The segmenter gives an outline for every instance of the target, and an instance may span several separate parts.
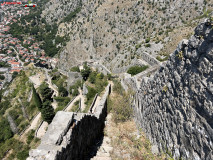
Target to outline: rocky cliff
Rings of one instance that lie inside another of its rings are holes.
[[[65,47],[61,50],[60,55],[59,67],[63,70],[69,70],[71,66],[87,61],[100,62],[113,72],[116,73],[120,67],[123,73],[122,67],[134,65],[134,61],[137,59],[143,59],[143,53],[146,52],[155,57],[160,54],[164,54],[165,55],[171,53],[180,40],[184,38],[188,38],[192,30],[192,26],[198,23],[199,19],[205,16],[209,10],[212,10],[212,4],[210,0],[181,0],[175,1],[163,0],[159,1],[143,0],[98,0],[94,1],[82,0],[82,4],[78,13],[70,22],[59,23],[58,35],[63,36],[68,36],[70,40],[67,43]],[[69,3],[75,3],[69,8],[71,9],[61,12],[60,9],[54,11],[50,11],[53,20],[59,18],[59,19],[65,17],[64,14],[68,15],[69,11],[73,10],[72,7],[77,7],[75,0],[66,4],[60,0],[56,0],[58,5],[60,2],[60,8],[67,7]],[[48,10],[43,11],[47,14],[49,9],[54,10],[55,0],[51,0],[50,4],[48,4]]]
[[[47,2],[45,6],[45,10],[42,11],[42,13],[41,17],[45,18],[47,23],[49,24],[53,24],[55,22],[60,23],[68,14],[72,12],[77,8],[81,6],[81,1],[73,0],[72,0],[70,4],[70,0],[52,0],[48,2]]]
[[[172,154],[176,158],[193,159],[197,160],[204,159],[209,160],[213,159],[213,79],[213,24],[206,22],[196,26],[194,35],[191,36],[189,40],[184,40],[180,43],[175,51],[164,66],[160,68],[153,78],[143,79],[139,89],[135,96],[134,110],[136,115],[137,122],[153,143],[153,151],[156,152],[162,150]]]

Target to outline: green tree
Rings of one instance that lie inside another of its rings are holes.
[[[99,79],[103,79],[104,78],[104,74],[103,73],[99,73],[98,75],[97,73],[97,78]]]
[[[4,80],[5,78],[5,76],[4,75],[0,75],[0,80]]]
[[[88,87],[88,91],[87,96],[86,94],[87,100],[88,100],[92,98],[96,95],[97,91],[93,88],[92,87]]]
[[[15,71],[16,72],[13,72],[12,76],[13,80],[18,74],[19,73]]]
[[[92,72],[89,77],[89,82],[93,84],[94,84],[96,80],[97,72]]]
[[[75,66],[71,68],[70,71],[75,72],[80,72],[80,70],[78,66]]]
[[[62,43],[64,40],[64,38],[59,36],[56,36],[55,43],[58,44]]]
[[[74,88],[74,90],[72,94],[73,96],[77,96],[79,93],[78,89],[76,88]]]
[[[128,73],[132,75],[132,76],[137,74],[147,69],[149,67],[147,66],[133,66],[129,68],[127,72]]]
[[[85,63],[84,68],[85,69],[81,70],[81,74],[84,80],[86,81],[90,74],[91,72],[91,70]]]
[[[112,78],[112,75],[111,74],[107,74],[108,81],[109,80],[113,79]]]
[[[51,95],[52,97],[53,92],[48,86],[46,83],[42,83],[39,88],[39,91],[41,95],[43,103],[45,100],[52,100]]]
[[[17,156],[18,160],[23,160],[27,159],[28,156],[29,158],[29,149],[27,149],[29,148],[25,149],[17,153]]]
[[[6,119],[2,117],[2,120],[0,122],[0,129],[1,127],[0,134],[0,142],[4,142],[8,139],[10,139],[13,135],[13,133],[10,128],[9,123]]]
[[[51,102],[48,100],[46,100],[42,105],[42,110],[41,111],[42,117],[44,121],[48,122],[49,125],[51,123],[53,118],[54,118],[55,115],[53,107],[51,106]]]
[[[60,96],[65,97],[69,94],[68,93],[66,89],[62,86],[59,86],[58,90],[59,88],[59,92]]]

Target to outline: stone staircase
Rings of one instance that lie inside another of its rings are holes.
[[[111,142],[110,138],[108,137],[106,137],[104,136],[103,142],[97,152],[96,156],[91,159],[92,160],[111,160],[110,154],[110,150],[111,152],[113,148],[112,148],[110,144]]]
[[[113,147],[111,145],[111,139],[106,135],[104,135],[102,142],[98,148],[96,155],[92,158],[90,159],[93,160],[112,160],[112,157],[111,159],[110,153],[113,149]],[[111,114],[109,114],[106,118],[106,122],[105,131],[108,135],[109,132],[110,125],[111,119]]]

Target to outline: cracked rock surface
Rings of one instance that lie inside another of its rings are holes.
[[[159,69],[155,76],[147,81],[143,80],[140,87],[135,96],[134,110],[136,115],[137,122],[151,140],[155,149],[171,152],[176,159],[181,157],[187,159],[194,159],[198,160],[203,159],[209,160],[213,159],[213,90],[213,40],[213,27],[205,23],[201,23],[196,27],[194,35],[188,40],[183,40],[178,46],[165,65]]]

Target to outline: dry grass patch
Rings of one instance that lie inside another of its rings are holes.
[[[149,159],[156,160],[160,160],[165,159],[165,155],[156,155],[152,154],[151,149],[151,145],[150,141],[146,138],[145,134],[137,129],[135,122],[133,120],[131,105],[132,101],[131,94],[132,96],[133,92],[125,93],[120,84],[118,81],[114,81],[113,91],[108,101],[108,108],[111,115],[112,113],[112,119],[110,125],[110,127],[106,130],[105,131],[105,135],[107,135],[111,140],[111,144],[113,148],[113,151],[111,152],[111,156],[113,160],[151,160]]]
[[[157,155],[152,154],[151,149],[151,144],[149,140],[145,137],[144,133],[141,132],[139,133],[136,126],[134,121],[133,120],[129,120],[129,121],[118,123],[117,124],[113,122],[111,126],[110,132],[108,134],[112,141],[111,144],[113,148],[113,150],[111,154],[112,159],[117,160],[121,160],[119,159],[126,160],[130,160],[128,159],[135,160],[150,160],[150,159],[154,160],[158,160],[165,159],[165,156]]]

